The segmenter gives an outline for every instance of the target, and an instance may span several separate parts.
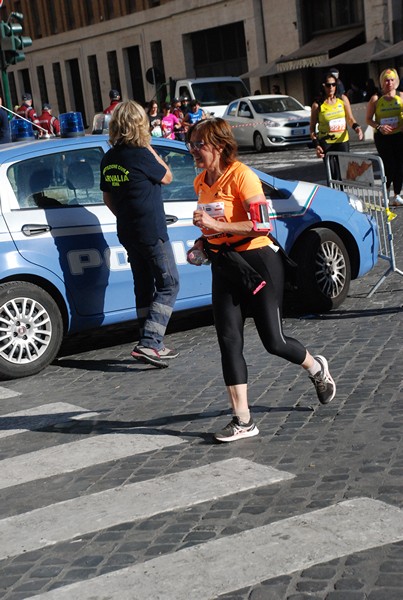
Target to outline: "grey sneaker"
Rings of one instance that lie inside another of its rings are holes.
[[[225,427],[221,431],[214,434],[215,439],[222,442],[230,442],[235,441],[239,439],[257,436],[259,432],[251,417],[249,423],[244,423],[236,416],[234,416],[230,423]]]
[[[137,360],[144,363],[150,364],[159,368],[167,368],[169,364],[164,361],[157,350],[139,345],[136,345],[130,355]]]
[[[318,355],[314,357],[318,362],[321,366],[321,370],[313,376],[310,376],[310,378],[313,383],[315,387],[318,398],[321,404],[327,404],[332,401],[335,396],[336,392],[336,385],[333,379],[330,374],[328,367],[328,363],[325,357]]]
[[[178,357],[179,356],[179,352],[174,349],[165,347],[162,349],[158,350],[158,352],[159,356],[165,360],[168,359],[173,359]]]

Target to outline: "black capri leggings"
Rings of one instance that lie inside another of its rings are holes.
[[[403,178],[403,133],[399,133],[388,135],[383,135],[377,131],[374,136],[374,140],[378,153],[384,164],[385,173],[387,181],[388,190],[393,183],[393,190],[395,194],[400,194],[402,188]]]
[[[266,286],[254,296],[239,284],[228,280],[215,272],[214,263],[212,265],[213,280],[212,285],[212,298],[215,323],[221,354],[224,381],[227,386],[247,383],[247,366],[243,355],[244,337],[244,324],[247,314],[253,318],[260,338],[265,348],[269,353],[282,357],[295,364],[302,364],[306,357],[306,348],[296,340],[284,335],[282,327],[282,305],[284,281],[284,271],[283,260],[279,252],[274,252],[270,247],[241,252],[242,257],[266,280]]]

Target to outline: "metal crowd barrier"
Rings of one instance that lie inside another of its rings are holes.
[[[378,227],[379,235],[379,247],[378,258],[388,261],[388,268],[370,291],[367,297],[372,296],[390,273],[396,273],[403,276],[403,271],[397,268],[394,249],[392,226],[392,221],[397,215],[390,210],[386,179],[383,162],[378,155],[338,152],[328,152],[325,160],[328,184],[332,188],[340,190],[357,197],[363,201],[367,210],[375,219]]]

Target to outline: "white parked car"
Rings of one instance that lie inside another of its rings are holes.
[[[239,147],[253,147],[257,152],[261,152],[268,148],[286,146],[296,144],[306,144],[310,142],[310,108],[304,106],[293,97],[282,95],[257,95],[237,99],[229,104],[224,112],[223,117],[231,126]]]

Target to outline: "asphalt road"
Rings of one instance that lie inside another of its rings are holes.
[[[215,333],[209,310],[171,323],[167,343],[181,352],[166,371],[135,364],[129,356],[136,329],[131,324],[77,337],[66,342],[58,360],[38,376],[2,384],[0,391],[0,594],[3,600],[39,599],[44,600],[158,600],[403,600],[403,433],[402,334],[403,276],[391,273],[371,299],[366,295],[388,267],[382,260],[371,274],[352,284],[348,298],[341,308],[329,314],[284,319],[286,332],[306,344],[312,352],[327,355],[338,390],[335,400],[327,406],[319,406],[311,383],[301,370],[265,353],[251,321],[246,321],[245,352],[249,368],[250,400],[260,436],[232,444],[213,444],[211,433],[225,425],[229,418]],[[321,165],[307,149],[258,155],[242,152],[242,157],[279,176],[319,181]],[[403,209],[398,209],[393,228],[397,266],[403,268]]]

